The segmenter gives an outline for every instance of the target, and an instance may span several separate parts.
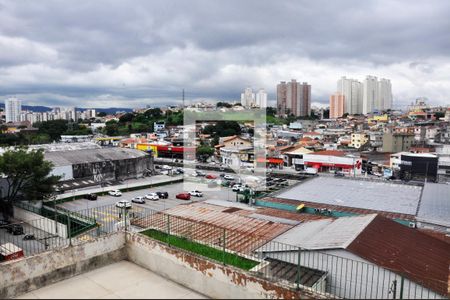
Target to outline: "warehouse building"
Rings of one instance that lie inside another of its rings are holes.
[[[153,160],[151,155],[138,150],[123,148],[98,148],[96,149],[79,149],[63,151],[46,151],[44,155],[45,159],[53,163],[54,167],[52,174],[62,176],[61,181],[78,181],[80,185],[99,184],[108,181],[122,180],[142,177],[152,172],[153,168]]]

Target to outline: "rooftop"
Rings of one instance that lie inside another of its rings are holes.
[[[82,163],[101,162],[108,160],[114,161],[115,160],[119,160],[136,158],[146,156],[144,152],[137,150],[125,148],[102,148],[98,149],[87,149],[66,151],[62,151],[46,152],[44,155],[46,160],[50,161],[56,166],[65,166],[69,165]]]
[[[450,227],[450,203],[449,199],[450,191],[450,185],[445,184],[431,183],[426,183],[424,187],[420,204],[417,216],[417,220],[425,222]]]
[[[396,184],[384,182],[366,181],[319,176],[305,181],[302,183],[280,193],[275,197],[299,201],[304,201],[323,204],[357,208],[380,211],[386,211],[404,214],[415,215],[417,210],[421,193],[421,187],[417,186]]]
[[[16,299],[74,299],[78,298],[95,299],[112,299],[119,298],[128,299],[145,298],[174,299],[206,299],[206,297],[176,283],[128,261],[122,261],[58,282],[22,295]]]

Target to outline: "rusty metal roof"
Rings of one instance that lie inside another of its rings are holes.
[[[450,248],[450,244],[430,236],[419,231],[402,225],[381,216],[376,216],[346,249],[351,252],[367,260],[408,278],[443,295],[448,295],[449,282]]]
[[[292,225],[265,220],[253,218],[236,213],[231,213],[225,212],[230,209],[226,207],[202,203],[193,203],[186,205],[180,205],[167,210],[162,213],[158,213],[134,221],[133,225],[139,226],[145,228],[154,228],[166,231],[168,226],[167,215],[170,215],[170,233],[176,234],[209,244],[220,245],[223,239],[225,229],[226,248],[242,253],[248,253],[260,247],[280,234],[293,227]]]

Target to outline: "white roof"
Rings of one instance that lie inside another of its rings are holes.
[[[343,179],[332,177],[319,176],[305,181],[287,190],[281,192],[276,197],[300,201],[299,204],[304,201],[328,205],[334,205],[379,211],[383,211],[416,215],[416,211],[418,206],[422,187],[418,186],[399,184],[388,182],[347,179]]]

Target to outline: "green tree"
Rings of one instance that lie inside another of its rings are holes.
[[[62,134],[68,130],[68,121],[66,120],[51,120],[49,121],[41,122],[34,124],[34,126],[39,129],[38,130],[40,134],[46,134],[50,137],[52,141],[56,141],[60,140]]]
[[[105,112],[98,112],[97,115],[99,117],[104,117],[108,114]]]
[[[133,113],[127,113],[123,115],[119,118],[119,122],[121,123],[125,123],[133,121],[134,115]]]
[[[201,161],[206,161],[210,156],[214,154],[214,148],[205,145],[197,148],[196,152],[197,158]]]
[[[160,118],[162,116],[162,112],[160,108],[153,108],[146,110],[144,113],[144,115],[150,118]]]
[[[60,179],[60,176],[49,175],[53,167],[51,162],[44,160],[43,149],[35,150],[30,150],[26,148],[18,148],[20,149],[9,150],[5,151],[0,157],[0,173],[4,175],[6,179],[6,190],[2,192],[2,196],[0,202],[0,208],[5,218],[12,215],[12,206],[15,201],[26,200],[42,200],[47,198],[54,193],[54,187]]]

